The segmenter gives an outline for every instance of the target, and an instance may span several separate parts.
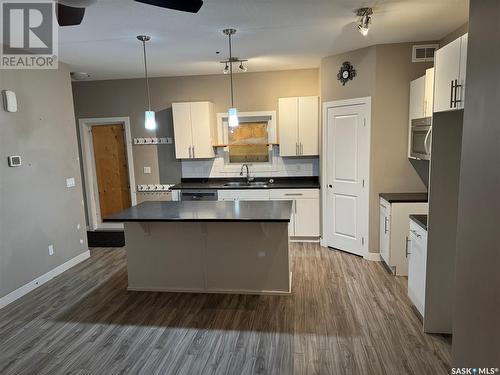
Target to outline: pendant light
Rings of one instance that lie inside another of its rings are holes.
[[[238,116],[238,112],[234,105],[234,100],[233,77],[233,66],[232,47],[231,36],[236,33],[236,29],[223,29],[223,33],[228,36],[229,46],[229,59],[225,64],[229,63],[230,87],[231,102],[231,106],[228,110],[228,121],[229,127],[237,127],[239,124]]]
[[[155,116],[155,112],[151,110],[150,89],[149,84],[149,80],[147,64],[146,46],[146,42],[150,41],[152,37],[145,35],[140,35],[136,38],[143,43],[143,48],[144,60],[145,74],[146,92],[147,100],[147,104],[148,108],[145,112],[145,128],[148,130],[155,130],[157,127]]]
[[[364,36],[368,36],[369,29],[371,22],[371,16],[373,12],[372,8],[366,7],[364,8],[360,8],[355,11],[356,14],[359,18],[357,27],[359,32]]]

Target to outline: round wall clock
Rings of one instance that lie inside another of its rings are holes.
[[[356,75],[356,71],[352,65],[351,66],[350,62],[346,61],[342,65],[337,75],[337,79],[343,83],[344,87],[345,85],[349,80],[353,80],[353,79]]]

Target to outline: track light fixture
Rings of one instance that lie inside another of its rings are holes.
[[[371,16],[373,12],[372,8],[366,7],[364,8],[360,8],[355,11],[356,14],[359,18],[357,27],[359,32],[364,36],[368,36],[369,29],[371,22]]]
[[[228,110],[228,119],[229,127],[233,128],[239,126],[238,111],[234,104],[234,99],[233,76],[233,63],[239,63],[239,67],[241,71],[246,72],[247,68],[242,64],[248,60],[236,58],[232,56],[232,41],[231,37],[236,33],[236,29],[229,28],[223,30],[223,34],[228,37],[229,58],[220,62],[225,65],[223,72],[225,74],[230,74],[230,88],[231,106]]]

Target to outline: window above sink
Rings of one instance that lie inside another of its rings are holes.
[[[229,127],[227,113],[217,113],[218,145],[214,145],[217,149],[217,155],[224,159],[223,173],[225,172],[230,173],[239,172],[243,164],[249,164],[251,169],[250,173],[261,172],[273,172],[276,168],[273,161],[275,157],[273,146],[277,145],[276,126],[276,111],[261,111],[257,112],[239,112],[239,126],[234,128]]]

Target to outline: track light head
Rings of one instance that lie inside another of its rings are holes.
[[[241,61],[239,67],[239,69],[243,72],[247,72],[247,67],[243,65],[243,61]]]
[[[371,17],[370,17],[373,13],[373,12],[372,8],[360,8],[355,11],[356,14],[359,18],[357,27],[359,32],[364,36],[368,36],[369,29],[371,22]]]

